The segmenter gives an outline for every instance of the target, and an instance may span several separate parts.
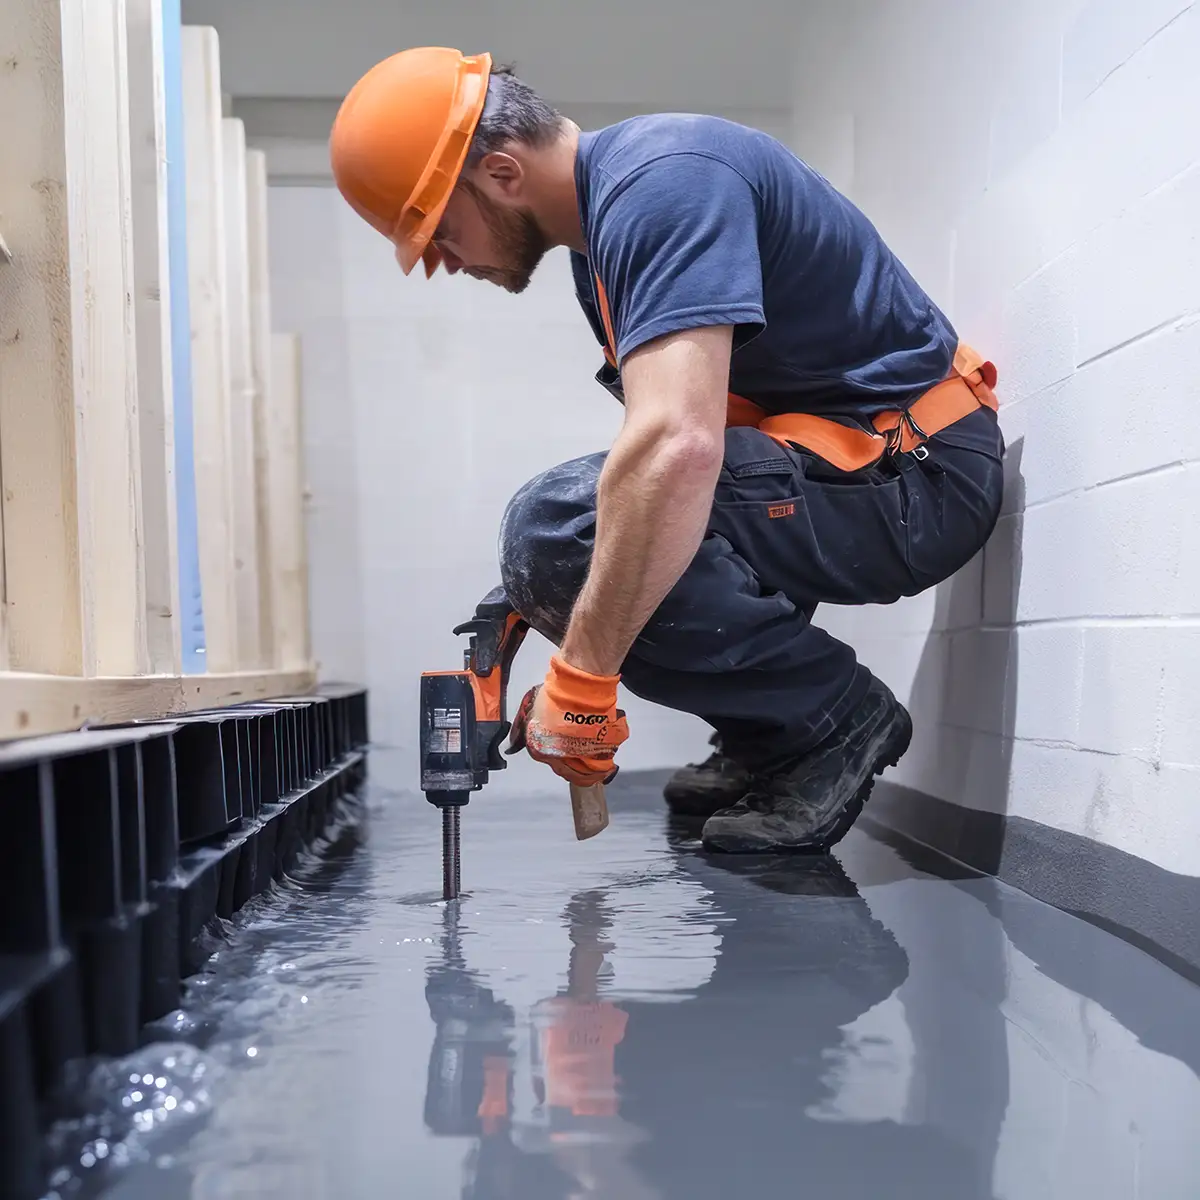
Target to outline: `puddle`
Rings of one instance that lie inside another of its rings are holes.
[[[599,839],[575,843],[563,799],[507,786],[490,790],[463,815],[463,898],[440,900],[440,822],[421,797],[374,779],[362,812],[343,821],[324,855],[214,933],[214,954],[179,1011],[157,1025],[137,1056],[96,1068],[54,1137],[57,1198],[330,1200],[726,1200],[747,1190],[772,1197],[810,1190],[825,1200],[1055,1200],[1062,1195],[1189,1200],[1200,1194],[1200,1157],[1192,1150],[1200,1109],[1199,991],[1135,949],[988,879],[938,878],[862,830],[852,831],[834,859],[706,858],[691,831],[668,825],[654,784],[630,780],[610,793],[614,822]]]

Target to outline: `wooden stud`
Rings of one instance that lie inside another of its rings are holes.
[[[4,573],[4,554],[3,521],[2,507],[0,507],[0,672],[8,671],[8,643],[7,598]]]
[[[310,669],[182,676],[145,676],[134,678],[98,678],[84,679],[0,672],[0,740],[78,729],[85,724],[111,724],[276,697],[304,694],[315,684],[315,673]]]
[[[261,615],[259,598],[254,423],[254,377],[253,373],[245,131],[242,121],[228,117],[222,121],[223,147],[223,181],[226,239],[226,309],[228,320],[230,355],[231,475],[235,585],[237,607],[239,670],[264,666],[260,648]]]
[[[148,670],[135,329],[125,0],[72,0],[62,5],[66,153],[68,168],[67,213],[70,254],[76,426],[76,460],[84,666],[85,675],[138,675]]]
[[[179,674],[181,670],[180,617],[175,463],[165,97],[161,0],[127,0],[134,274],[138,361],[138,401],[146,571],[147,638],[150,673]]]
[[[0,672],[7,671],[9,664],[7,609],[7,596],[5,578],[4,538],[3,515],[3,505],[0,501]],[[2,480],[0,480],[0,490],[2,490]]]
[[[0,478],[0,673],[8,669],[8,634],[7,629],[4,544],[3,527],[3,503],[2,498],[3,482]],[[2,232],[0,232],[0,267],[11,262],[11,254],[4,239]]]
[[[298,348],[295,337],[270,340],[266,229],[266,173],[262,155],[246,155],[240,122],[222,131],[216,33],[187,28],[183,38],[189,250],[202,562],[209,674],[180,677],[166,197],[161,13],[153,0],[0,0],[0,110],[21,114],[0,142],[0,220],[12,246],[0,245],[0,739],[306,691],[311,686]],[[286,670],[237,670],[241,640],[256,661],[265,646]],[[234,554],[240,531],[250,589],[239,598]],[[231,394],[231,331],[239,389]]]
[[[272,589],[278,662],[286,669],[307,666],[310,662],[308,569],[304,515],[305,494],[301,408],[299,339],[293,334],[274,334],[272,340],[271,388],[268,399],[268,481],[272,555]]]
[[[62,16],[58,0],[0,0],[0,111],[9,114],[0,144],[0,214],[13,259],[0,273],[0,496],[3,508],[8,665],[14,669],[59,674],[82,674],[83,654],[79,573],[79,534],[76,510],[74,389],[70,289],[71,282],[66,209],[67,175],[62,49]]]
[[[7,124],[0,170],[0,202],[21,263],[1,286],[3,364],[0,407],[0,476],[4,480],[10,666],[66,673],[138,674],[147,668],[142,543],[136,353],[132,290],[132,231],[124,0],[4,0],[0,12],[1,106],[15,117]]]
[[[206,636],[207,670],[223,673],[237,670],[239,656],[233,534],[234,528],[230,467],[231,449],[229,347],[226,311],[226,269],[219,49],[215,28],[184,26],[182,36],[185,123],[190,316],[192,325],[193,411],[199,550]]]
[[[270,390],[271,328],[268,222],[268,182],[266,156],[262,150],[248,150],[246,157],[246,180],[248,220],[249,282],[251,335],[250,342],[254,397],[254,432],[259,601],[261,614],[260,649],[264,663],[280,666],[274,634],[274,600],[272,582],[274,551],[271,540],[268,452],[269,416],[267,405]]]

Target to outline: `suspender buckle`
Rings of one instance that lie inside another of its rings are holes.
[[[923,442],[927,440],[929,436],[916,422],[912,414],[911,410],[905,410],[902,414],[902,421],[907,424],[913,435]]]
[[[906,425],[917,442],[907,453],[915,461],[923,461],[929,457],[929,450],[926,444],[929,435],[918,425],[910,410],[906,410],[901,413],[901,420],[895,431],[897,435],[897,450],[902,452],[903,440],[902,431]]]

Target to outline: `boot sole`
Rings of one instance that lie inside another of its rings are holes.
[[[705,849],[721,853],[756,853],[813,855],[824,854],[845,837],[860,815],[874,787],[875,778],[888,768],[896,765],[909,748],[913,730],[911,716],[902,705],[897,704],[897,711],[892,721],[892,725],[866,779],[851,798],[838,812],[829,830],[820,832],[812,840],[801,845],[774,844],[762,845],[748,841],[742,846],[735,845],[734,839],[725,839],[724,845],[714,845],[705,840]]]

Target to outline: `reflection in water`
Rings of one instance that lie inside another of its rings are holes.
[[[836,858],[727,858],[686,854],[684,867],[718,892],[728,923],[713,977],[691,1002],[668,1013],[653,1006],[631,1005],[629,1031],[618,1058],[626,1115],[651,1135],[636,1157],[651,1180],[670,1181],[670,1195],[716,1197],[741,1195],[751,1183],[765,1195],[797,1194],[800,1189],[839,1197],[934,1196],[970,1200],[982,1194],[963,1185],[971,1155],[930,1127],[904,1125],[851,1110],[853,1095],[837,1088],[857,1047],[842,1032],[864,1014],[887,1001],[908,976],[908,958],[890,931],[878,921]]]
[[[656,788],[627,783],[610,791],[615,820],[602,838],[575,844],[561,798],[491,788],[464,822],[472,892],[448,907],[435,894],[441,842],[426,803],[413,794],[376,797],[369,843],[238,917],[238,933],[190,986],[187,1008],[154,1031],[159,1046],[96,1074],[81,1116],[59,1129],[60,1196],[144,1200],[464,1200],[729,1200],[742,1196],[814,1196],[827,1200],[1057,1200],[1064,1196],[1193,1200],[1200,1194],[1200,1159],[1193,1150],[1200,1100],[1191,1032],[1200,1020],[1199,991],[1132,948],[987,879],[937,880],[859,828],[828,858],[708,858],[689,829],[667,827]]]
[[[607,957],[613,953],[614,899],[610,889],[594,888],[573,895],[562,914],[571,941],[566,987],[518,1018],[464,967],[455,905],[447,913],[442,962],[430,969],[427,993],[437,1026],[425,1109],[431,1130],[476,1134],[480,1140],[468,1158],[466,1198],[543,1200],[592,1196],[615,1200],[650,1200],[673,1195],[727,1196],[744,1187],[749,1163],[769,1193],[788,1185],[793,1167],[803,1161],[807,1178],[834,1174],[839,1196],[873,1196],[875,1187],[896,1188],[894,1172],[901,1159],[914,1186],[944,1185],[950,1145],[939,1144],[938,1135],[854,1111],[846,1093],[847,1060],[872,1048],[847,1041],[843,1031],[865,1013],[888,1000],[907,975],[907,957],[835,858],[704,858],[690,853],[684,830],[671,839],[685,869],[719,891],[723,936],[714,973],[679,1004],[622,998],[619,981],[604,979]],[[874,1142],[885,1158],[874,1164],[860,1153]],[[982,1194],[962,1189],[961,1200]]]
[[[566,988],[536,1004],[518,1032],[513,1014],[466,966],[461,947],[459,904],[448,904],[445,912],[442,959],[429,968],[426,995],[437,1030],[430,1058],[425,1106],[425,1123],[436,1136],[475,1135],[479,1140],[467,1159],[463,1200],[517,1200],[530,1197],[620,1197],[624,1200],[657,1200],[660,1193],[646,1186],[628,1164],[628,1150],[644,1137],[620,1116],[614,1057],[629,1019],[624,1009],[601,995],[600,977],[613,944],[606,939],[612,922],[604,891],[592,890],[573,896],[563,913],[571,943]],[[528,1059],[523,1062],[515,1047],[522,1042]],[[519,1097],[513,1093],[524,1085],[528,1094]]]
[[[498,1000],[465,965],[461,943],[458,902],[449,902],[445,908],[441,960],[429,964],[425,994],[436,1032],[430,1055],[424,1111],[425,1124],[435,1136],[458,1137],[495,1133],[506,1123],[509,1107],[509,1059],[512,1053],[513,1017],[511,1007]]]

